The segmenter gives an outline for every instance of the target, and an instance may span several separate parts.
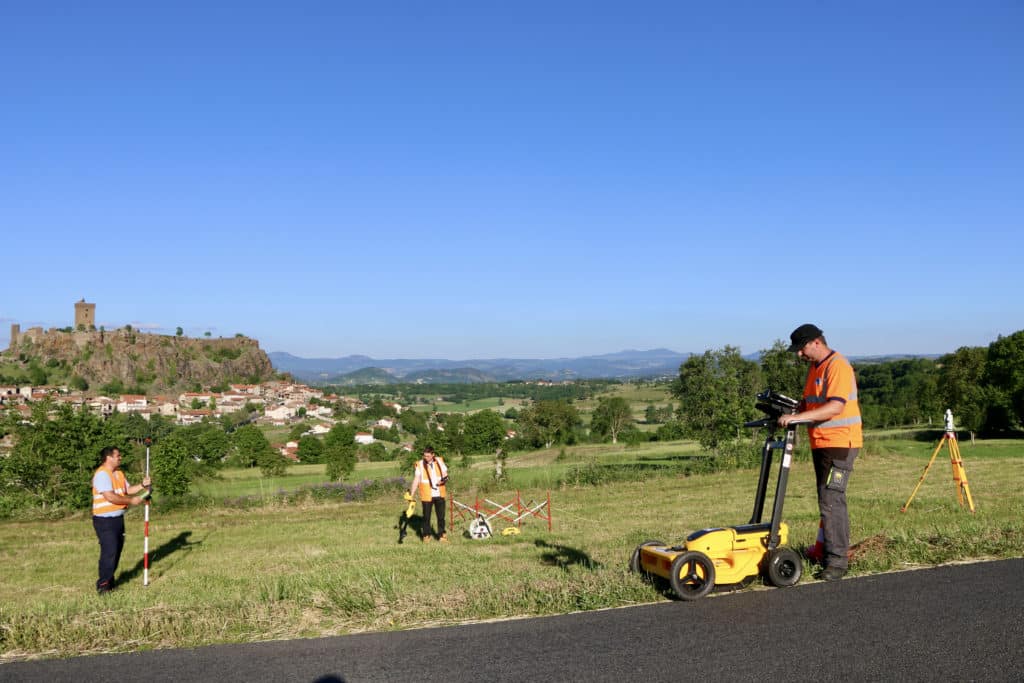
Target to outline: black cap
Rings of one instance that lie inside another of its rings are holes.
[[[791,340],[791,344],[788,350],[792,352],[798,351],[809,342],[824,335],[823,331],[814,324],[807,323],[800,326],[793,331],[790,336]]]

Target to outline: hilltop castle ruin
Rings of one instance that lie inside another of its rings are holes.
[[[95,331],[95,312],[96,304],[86,302],[84,298],[74,304],[74,330],[85,331]],[[54,327],[46,332],[40,327],[33,327],[21,332],[20,324],[11,323],[9,348],[13,349],[24,340],[30,340],[34,342],[40,341],[46,333],[59,331]]]
[[[117,380],[127,387],[144,387],[151,390],[163,390],[194,385],[209,386],[226,381],[258,382],[273,375],[273,368],[268,357],[259,347],[258,341],[240,334],[230,338],[195,338],[148,333],[133,329],[128,325],[115,330],[96,330],[96,305],[83,299],[74,304],[74,326],[47,329],[36,326],[22,332],[19,324],[12,324],[8,353],[17,355],[22,363],[35,362],[40,367],[66,368],[65,374],[74,374],[89,384],[100,385]]]

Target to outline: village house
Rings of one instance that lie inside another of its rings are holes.
[[[375,427],[379,427],[385,429],[391,429],[395,424],[393,420],[386,418],[382,418],[377,420],[374,424]]]
[[[118,412],[122,413],[139,412],[143,410],[149,405],[145,395],[121,395],[120,400],[116,403],[116,408]]]
[[[20,395],[16,386],[0,386],[0,405],[12,403],[20,401]]]
[[[81,392],[74,392],[74,393],[56,397],[55,402],[60,405],[68,405],[76,409],[82,408],[86,402],[85,395]]]
[[[295,441],[289,441],[284,444],[276,444],[272,447],[276,449],[281,453],[281,455],[294,462],[300,462],[298,454],[298,443]]]
[[[309,405],[307,408],[307,414],[319,417],[332,417],[334,410],[328,406],[318,405]]]
[[[243,409],[251,397],[241,394],[233,393],[235,394],[223,394],[216,402],[216,412],[219,414],[225,414],[237,412]]]
[[[362,432],[357,432],[355,435],[355,441],[360,444],[367,445],[374,443],[375,439],[372,433]]]
[[[296,416],[297,410],[293,405],[285,404],[267,408],[264,413],[263,421],[280,426],[285,424]]]
[[[342,396],[338,400],[344,408],[350,412],[355,413],[366,410],[369,407],[363,402],[357,398],[352,397]]]
[[[214,394],[207,392],[186,392],[179,395],[178,400],[178,404],[185,407],[190,407],[193,403],[193,401],[197,401],[202,405],[208,405],[210,401],[214,398]]]
[[[158,395],[153,397],[151,404],[155,409],[156,413],[165,416],[175,416],[178,411],[178,404],[173,398],[162,395]]]
[[[91,411],[100,416],[105,417],[112,415],[116,407],[116,401],[106,396],[96,396],[89,401],[88,405]]]
[[[197,424],[201,423],[204,418],[213,416],[213,411],[208,409],[197,409],[193,410],[189,409],[179,411],[176,421],[176,424],[184,426]]]

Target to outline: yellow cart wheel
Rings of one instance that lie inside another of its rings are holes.
[[[670,584],[673,590],[681,600],[695,600],[701,598],[711,591],[714,586],[715,576],[714,564],[708,556],[698,551],[686,551],[677,556],[673,562],[671,568]]]

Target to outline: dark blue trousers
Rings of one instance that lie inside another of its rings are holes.
[[[100,554],[98,566],[98,580],[96,586],[98,591],[104,591],[112,589],[114,584],[114,574],[117,568],[124,545],[125,532],[124,515],[113,517],[93,517],[93,524],[100,546]]]

